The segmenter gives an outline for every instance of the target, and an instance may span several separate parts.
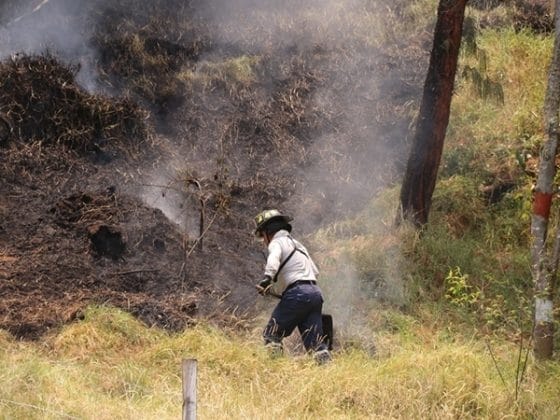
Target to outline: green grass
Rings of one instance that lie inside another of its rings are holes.
[[[178,75],[179,79],[189,83],[196,84],[208,89],[215,83],[220,80],[225,82],[229,87],[238,86],[243,86],[248,85],[256,79],[254,72],[254,68],[258,63],[258,57],[240,56],[215,63],[207,62],[200,64],[195,71],[188,70],[183,72]]]
[[[260,326],[242,333],[222,331],[207,325],[201,325],[179,334],[170,334],[143,326],[130,316],[115,309],[95,307],[87,310],[85,319],[68,326],[43,342],[29,343],[13,341],[7,334],[1,336],[0,368],[0,419],[58,419],[62,418],[109,419],[171,419],[180,417],[182,400],[180,371],[182,358],[198,359],[198,418],[226,419],[235,418],[271,419],[276,418],[301,419],[330,418],[551,418],[560,408],[560,402],[556,396],[560,366],[555,362],[536,366],[531,359],[517,399],[514,393],[518,347],[503,341],[492,342],[491,348],[505,382],[503,383],[485,342],[466,337],[451,337],[448,332],[389,309],[379,309],[371,318],[378,347],[384,349],[375,356],[353,346],[342,345],[331,364],[317,367],[308,356],[294,354],[271,360],[260,343]]]
[[[518,176],[537,155],[544,135],[543,130],[542,111],[547,75],[547,70],[552,51],[552,39],[548,37],[536,36],[528,32],[514,32],[511,28],[498,30],[484,30],[477,37],[477,47],[486,54],[484,74],[493,81],[501,85],[504,93],[504,103],[500,104],[495,101],[483,99],[474,92],[473,83],[458,76],[456,91],[452,104],[452,112],[446,141],[445,156],[442,168],[443,175],[448,176],[456,173],[467,174],[475,180],[483,180],[493,175],[508,176]],[[480,60],[472,56],[463,55],[460,63],[459,76],[465,66],[480,67]]]

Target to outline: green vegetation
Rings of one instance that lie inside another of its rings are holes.
[[[244,56],[234,58],[216,63],[205,62],[199,65],[196,71],[186,71],[179,75],[179,78],[187,82],[200,84],[205,89],[211,89],[213,85],[222,81],[228,85],[233,87],[239,85],[247,85],[254,81],[255,77],[253,67],[258,63],[258,59],[254,57]]]

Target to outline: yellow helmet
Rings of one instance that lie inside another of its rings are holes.
[[[274,220],[281,219],[287,223],[289,223],[292,219],[291,217],[283,214],[277,209],[268,209],[270,210],[265,210],[259,213],[255,218],[255,223],[256,227],[255,231],[255,235],[260,236],[262,235],[262,231],[265,226],[270,222]]]

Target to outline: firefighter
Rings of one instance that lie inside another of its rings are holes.
[[[317,284],[318,270],[305,247],[291,236],[292,227],[290,223],[292,218],[275,209],[262,211],[255,218],[256,229],[255,236],[262,238],[269,251],[263,279],[255,286],[262,296],[270,294],[281,298],[273,311],[263,333],[265,344],[270,349],[272,354],[282,354],[282,338],[289,336],[297,326],[300,333],[303,344],[306,350],[311,353],[316,361],[321,364],[331,360],[331,356],[323,336],[322,319],[323,295]]]

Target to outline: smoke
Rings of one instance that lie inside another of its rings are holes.
[[[198,203],[194,202],[193,197],[186,192],[185,183],[178,179],[174,179],[175,174],[169,174],[165,175],[162,169],[161,169],[149,175],[146,179],[147,182],[141,190],[140,197],[148,206],[155,208],[160,209],[168,219],[174,223],[185,233],[191,238],[195,238],[199,235],[198,216],[193,211]]]
[[[14,24],[18,22],[27,16],[37,12],[47,3],[50,1],[48,0],[42,0],[39,4],[35,6],[32,10],[22,15],[17,17],[10,21],[11,24]]]
[[[42,53],[48,50],[58,55],[64,60],[80,65],[80,70],[77,75],[77,80],[85,89],[92,90],[96,89],[96,70],[92,64],[96,52],[89,46],[87,28],[87,17],[88,11],[85,6],[86,2],[78,1],[73,2],[66,0],[29,0],[25,1],[5,1],[0,4],[0,14],[2,18],[0,22],[0,59],[4,59],[14,54],[23,53],[32,55]]]
[[[288,68],[298,53],[313,62],[317,67],[302,70],[325,80],[312,94],[311,108],[337,125],[331,130],[311,130],[306,147],[307,161],[292,173],[299,192],[286,202],[270,203],[274,207],[290,211],[294,216],[295,235],[312,232],[319,226],[351,216],[364,207],[381,189],[396,182],[399,177],[398,170],[403,160],[414,101],[419,97],[427,56],[426,52],[401,50],[400,40],[390,38],[391,13],[387,6],[395,3],[386,1],[348,0],[344,1],[327,0],[268,2],[250,0],[206,1],[196,9],[200,17],[214,22],[216,44],[249,54],[272,54]],[[381,300],[399,304],[404,302],[404,287],[399,263],[402,261],[399,246],[387,247],[387,255],[379,257],[385,264],[378,275],[381,279],[372,290],[364,291],[364,279],[359,279],[358,271],[349,260],[339,260],[334,282],[330,281],[323,286],[329,299],[327,309],[335,315],[335,322],[346,329],[348,334],[355,335],[367,326],[363,319],[362,303],[367,297],[376,296]],[[372,214],[364,231],[380,232],[384,214]]]
[[[396,265],[388,265],[378,274],[382,284],[372,284],[360,278],[356,268],[350,260],[344,256],[337,260],[336,269],[330,273],[326,285],[324,279],[321,284],[325,297],[324,313],[332,314],[334,324],[336,340],[340,346],[347,348],[352,347],[365,351],[371,355],[377,354],[376,329],[383,305],[387,303],[398,306],[404,304],[404,282]],[[395,250],[390,251],[394,254]]]
[[[371,34],[378,30],[374,22],[367,22],[372,24],[369,28],[357,27],[365,20],[357,18],[359,14],[368,14],[382,5],[386,1],[348,0],[312,0],[304,2],[292,0],[266,2],[250,0],[211,0],[201,2],[195,7],[199,16],[204,19],[213,21],[216,25],[216,39],[238,46],[246,51],[257,50],[263,51],[281,44],[295,46],[304,49],[315,44],[338,43],[342,40],[356,39],[357,32],[366,31]]]
[[[312,58],[319,57],[314,70],[327,79],[313,94],[310,106],[323,116],[335,116],[336,129],[312,131],[306,150],[309,160],[293,172],[294,182],[300,181],[300,190],[287,201],[271,204],[294,213],[294,235],[314,232],[317,227],[355,215],[383,188],[395,182],[397,167],[404,153],[410,118],[405,118],[407,102],[409,107],[419,95],[423,71],[423,62],[415,57],[415,63],[408,62],[383,41],[388,15],[383,12],[384,2],[360,1],[334,1],[288,2],[283,8],[271,7],[268,3],[245,0],[213,7],[220,38],[225,45],[235,44],[240,50],[263,54],[286,54],[285,62],[289,64],[294,50]],[[375,354],[375,339],[371,323],[372,299],[401,306],[406,301],[402,267],[402,256],[398,242],[385,246],[380,236],[370,243],[374,257],[364,263],[376,268],[376,273],[362,273],[350,257],[337,257],[333,267],[323,255],[316,255],[316,259],[329,266],[320,276],[320,283],[325,295],[325,312],[332,314],[339,343],[357,345]],[[385,214],[370,214],[359,235],[383,235]],[[404,114],[398,115],[394,110],[401,110]]]
[[[104,10],[115,9],[115,24],[126,24],[126,18],[149,10],[175,20],[189,18],[189,24],[209,28],[203,35],[196,34],[188,25],[180,25],[164,39],[181,51],[187,47],[195,50],[189,69],[192,79],[205,76],[201,70],[224,58],[263,56],[272,62],[267,74],[270,80],[261,80],[264,90],[288,83],[291,75],[298,71],[299,80],[315,87],[295,86],[290,94],[297,106],[301,102],[307,107],[308,125],[296,135],[292,126],[283,127],[287,137],[277,140],[294,142],[289,148],[301,152],[297,167],[291,169],[294,194],[288,201],[279,201],[272,193],[269,205],[292,212],[295,217],[295,234],[310,233],[320,226],[351,215],[365,206],[378,191],[398,178],[398,162],[406,148],[406,140],[414,103],[418,99],[428,53],[404,48],[407,34],[391,34],[392,15],[388,6],[397,3],[392,0],[275,0],[190,0],[127,1],[93,0],[15,0],[0,2],[0,59],[18,52],[37,54],[49,49],[64,59],[82,65],[76,80],[89,91],[100,90],[98,70],[100,54],[91,42],[91,32]],[[235,147],[221,143],[218,151],[216,134],[236,142],[238,132],[225,136],[223,127],[237,110],[226,94],[209,86],[200,104],[189,105],[222,110],[223,116],[210,115],[202,120],[188,121],[197,131],[189,127],[183,128],[186,146],[182,158],[154,166],[145,180],[140,194],[146,203],[160,209],[191,236],[197,236],[197,204],[194,194],[184,194],[181,176],[187,169],[185,162],[197,166],[202,177],[211,179],[219,168],[212,162],[216,159],[229,159],[231,176],[259,178],[252,171],[261,145],[235,144],[247,154],[236,153]],[[352,326],[353,309],[360,290],[356,271],[349,262],[342,262],[339,289],[327,290],[336,311],[336,321]],[[265,116],[271,104],[252,104],[258,112],[255,119]],[[204,37],[208,48],[197,50],[197,36]],[[385,275],[400,279],[396,266]],[[266,162],[261,165],[275,167],[279,162]],[[139,23],[148,24],[150,18],[139,18]],[[263,139],[262,143],[270,147],[271,139]],[[381,219],[381,215],[371,215],[372,220]],[[157,29],[163,33],[168,28],[161,26]],[[153,97],[145,101],[153,106]],[[172,50],[170,56],[180,53]]]

